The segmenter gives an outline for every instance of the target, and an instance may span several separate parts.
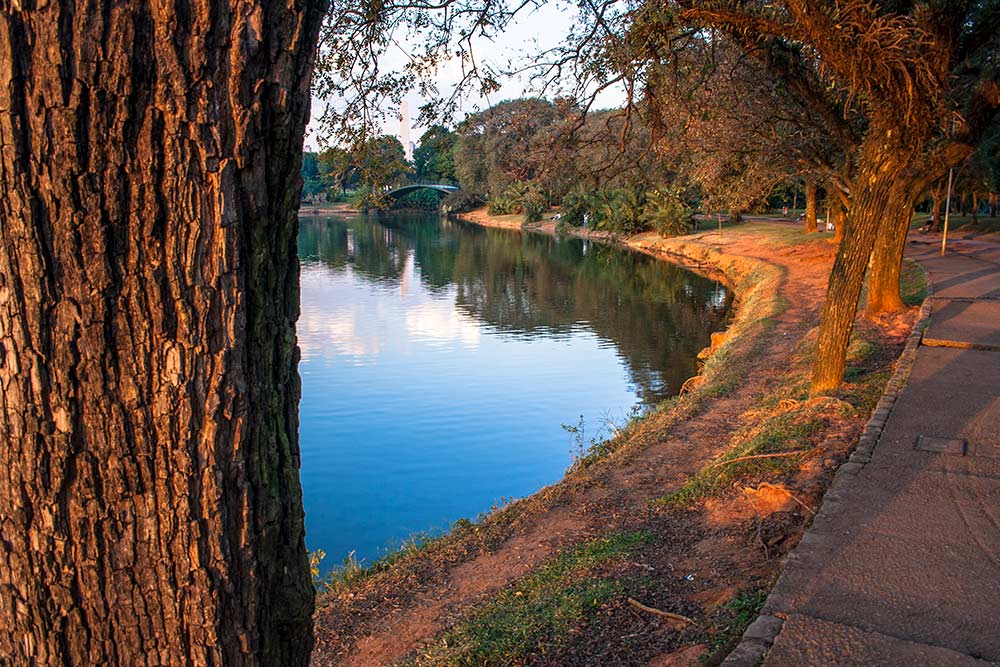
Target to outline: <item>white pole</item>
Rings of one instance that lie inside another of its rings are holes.
[[[952,185],[953,169],[949,169],[949,177],[946,201],[946,208],[943,233],[941,251],[941,256],[945,255],[949,224],[950,200],[952,189]]]

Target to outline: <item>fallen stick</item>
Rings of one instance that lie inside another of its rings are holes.
[[[687,624],[695,624],[694,620],[685,616],[647,606],[628,596],[627,602],[632,606],[640,610],[656,615],[661,616],[670,620],[680,622]]]
[[[748,460],[768,458],[785,457],[793,456],[807,453],[810,450],[794,450],[796,451],[786,452],[743,456],[728,460],[716,462],[710,465],[710,467],[720,466]]]

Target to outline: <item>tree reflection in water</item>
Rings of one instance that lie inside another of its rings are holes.
[[[299,257],[305,262],[317,262],[334,271],[350,266],[355,274],[374,283],[396,287],[405,277],[407,257],[413,258],[424,286],[433,293],[456,289],[456,308],[500,333],[555,338],[586,328],[615,348],[625,362],[642,402],[648,406],[677,393],[682,383],[697,372],[696,352],[708,344],[710,332],[723,329],[733,296],[716,281],[695,274],[681,267],[613,246],[571,239],[482,228],[429,215],[407,214],[376,219],[358,215],[303,218],[299,238]]]

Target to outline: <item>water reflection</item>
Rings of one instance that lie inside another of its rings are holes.
[[[557,479],[570,460],[563,423],[575,423],[582,414],[592,435],[603,414],[624,415],[635,402],[650,404],[675,393],[684,380],[697,372],[695,354],[708,343],[708,333],[722,328],[731,297],[721,285],[669,264],[601,244],[484,229],[431,217],[403,216],[381,221],[354,216],[303,218],[299,238],[302,267],[302,314],[297,328],[302,355],[303,398],[301,412],[302,468],[309,548],[322,548],[337,560],[352,549],[365,558],[412,532],[445,527],[459,517],[476,515],[502,496],[521,496]]]

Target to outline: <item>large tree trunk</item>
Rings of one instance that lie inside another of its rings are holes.
[[[912,218],[913,203],[907,198],[904,202],[892,202],[886,208],[886,217],[879,230],[872,255],[869,275],[866,313],[870,316],[899,311],[905,307],[900,292],[900,276],[902,260],[906,240]]]
[[[884,221],[891,202],[899,200],[910,183],[900,178],[921,148],[919,144],[906,144],[897,140],[911,134],[912,139],[921,136],[917,130],[911,133],[899,132],[900,124],[887,117],[876,119],[859,153],[857,175],[854,180],[845,234],[833,266],[823,307],[816,354],[811,374],[810,395],[818,395],[834,389],[842,383],[848,347],[866,271],[880,226]]]
[[[833,201],[831,216],[835,226],[833,242],[839,246],[842,242],[845,235],[847,220],[846,212],[849,204],[847,197],[838,192]]]
[[[811,177],[807,177],[805,181],[805,191],[806,205],[805,212],[806,232],[817,232],[817,185],[815,179]]]
[[[321,14],[320,3],[225,1],[190,5],[54,0],[0,11],[0,410],[0,655],[13,664],[262,665],[305,664],[310,650],[313,597],[304,542],[297,433],[298,375],[294,325],[298,311],[297,218],[301,143],[309,106],[309,76]]]

